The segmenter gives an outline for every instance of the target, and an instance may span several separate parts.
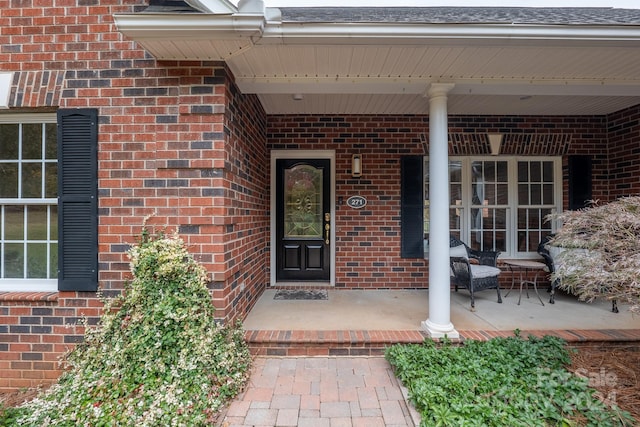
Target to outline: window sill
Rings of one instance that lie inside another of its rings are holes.
[[[25,302],[36,303],[44,303],[57,302],[58,298],[58,291],[54,292],[0,292],[0,304],[9,303],[21,303]]]

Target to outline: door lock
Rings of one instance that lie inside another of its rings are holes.
[[[325,213],[324,215],[325,223],[325,227],[324,225],[325,231],[325,244],[329,245],[330,243],[330,228],[331,228],[330,224],[330,220],[331,216],[330,213]]]

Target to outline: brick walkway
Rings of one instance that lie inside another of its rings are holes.
[[[222,427],[259,426],[339,427],[346,426],[377,427],[414,426],[415,411],[407,406],[398,383],[388,362],[383,357],[317,357],[263,358],[255,358],[251,377],[246,391],[231,403],[222,422]]]

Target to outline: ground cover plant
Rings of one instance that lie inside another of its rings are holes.
[[[588,387],[589,379],[571,373],[565,368],[570,362],[570,355],[562,339],[548,336],[542,338],[530,337],[524,340],[517,332],[515,337],[494,339],[484,342],[470,340],[459,346],[447,342],[437,346],[434,341],[427,340],[421,345],[396,345],[387,349],[385,357],[394,367],[396,374],[408,389],[410,399],[422,417],[422,426],[628,426],[638,425],[629,413],[621,410],[614,405],[608,406],[597,398],[594,390]]]
[[[130,249],[132,280],[119,297],[105,301],[105,311],[96,328],[87,328],[84,343],[79,345],[66,358],[67,369],[56,383],[40,396],[25,405],[5,412],[5,423],[11,422],[21,426],[194,426],[211,425],[222,406],[239,392],[247,380],[251,359],[239,325],[227,327],[217,324],[214,319],[214,309],[208,289],[206,272],[188,252],[183,241],[177,236],[151,236],[145,230],[139,244]]]

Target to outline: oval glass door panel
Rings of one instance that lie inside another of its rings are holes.
[[[285,238],[321,238],[323,231],[323,193],[322,189],[323,179],[323,170],[309,165],[298,165],[284,171],[285,213],[284,223]]]

